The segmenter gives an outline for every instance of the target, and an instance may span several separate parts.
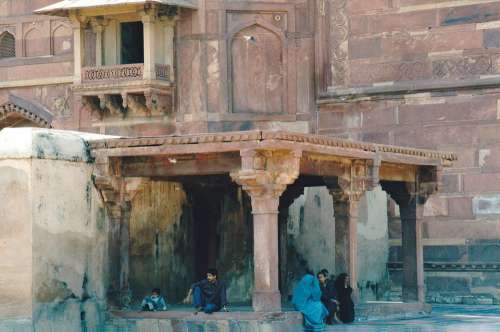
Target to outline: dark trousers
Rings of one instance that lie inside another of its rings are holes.
[[[337,302],[329,301],[324,301],[323,303],[327,309],[329,314],[327,318],[327,323],[330,324],[333,322],[334,316],[337,311],[338,311],[338,307],[336,303]]]
[[[195,307],[201,307],[203,311],[204,312],[208,314],[221,310],[220,309],[216,304],[211,303],[207,303],[206,298],[199,287],[195,287],[193,291],[193,303]]]

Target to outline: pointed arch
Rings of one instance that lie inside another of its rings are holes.
[[[229,34],[228,49],[230,53],[229,60],[230,101],[232,113],[238,113],[282,114],[285,110],[286,96],[286,39],[283,31],[273,25],[259,19],[255,19],[236,26]]]
[[[52,31],[51,39],[52,43],[52,54],[57,55],[68,53],[70,53],[72,48],[72,31],[68,24],[62,22],[56,25],[55,25]]]
[[[14,95],[9,95],[7,102],[0,105],[0,128],[13,126],[28,126],[50,128],[53,118],[53,114],[43,106],[39,104]],[[20,124],[22,125],[15,125]]]
[[[43,37],[42,31],[37,27],[33,27],[24,33],[24,53],[26,57],[31,57],[47,55],[49,54],[50,45],[47,45],[47,42],[44,42]]]
[[[15,36],[11,33],[7,31],[4,31],[4,32],[0,34],[0,59],[15,57],[16,56],[15,49]]]

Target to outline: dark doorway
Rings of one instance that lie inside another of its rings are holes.
[[[142,22],[126,22],[121,24],[121,64],[125,64],[144,63],[144,55],[143,32],[143,26]]]

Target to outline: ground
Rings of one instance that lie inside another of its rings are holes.
[[[438,331],[451,331],[455,332],[470,331],[479,332],[500,331],[500,306],[461,306],[439,305],[433,305],[433,311],[430,317],[414,319],[396,319],[358,322],[348,325],[335,325],[326,331],[345,331],[368,332],[377,332],[388,331],[392,332],[403,331],[419,332]]]
[[[408,319],[393,319],[356,322],[352,324],[340,325],[338,324],[327,328],[326,331],[386,332],[397,332],[401,331],[406,332],[432,332],[437,331],[470,332],[495,332],[500,331],[500,306],[472,306],[434,305],[432,314],[428,317],[424,318]],[[0,332],[25,331],[31,331],[28,321],[0,321]],[[105,331],[125,331],[124,327],[130,328],[133,326],[123,320],[120,324],[117,320],[107,323]],[[199,328],[193,325],[194,330],[199,331]]]

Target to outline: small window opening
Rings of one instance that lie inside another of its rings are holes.
[[[142,22],[126,22],[121,24],[121,64],[126,64],[143,63],[144,61],[143,29],[143,25]]]
[[[0,35],[0,59],[7,58],[15,57],[15,38],[12,34],[8,32],[4,32],[4,33]]]

